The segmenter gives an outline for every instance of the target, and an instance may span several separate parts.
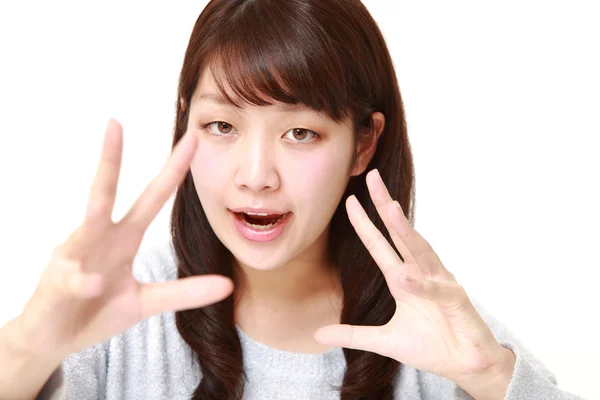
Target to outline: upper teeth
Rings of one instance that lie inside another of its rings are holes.
[[[267,216],[270,214],[266,213],[259,213],[247,212],[245,213],[249,215],[260,216]]]

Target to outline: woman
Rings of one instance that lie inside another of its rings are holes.
[[[554,376],[478,305],[474,305],[425,240],[413,228],[414,174],[402,103],[390,55],[377,25],[359,0],[212,0],[200,15],[191,34],[180,77],[172,158],[123,219],[114,224],[111,219],[121,159],[122,131],[114,120],[107,128],[102,157],[83,224],[58,248],[22,314],[0,330],[0,398],[217,399],[255,398],[436,399],[454,394],[457,398],[578,398],[558,390]],[[171,219],[172,242],[149,253],[136,255],[144,232],[175,187],[176,196]]]

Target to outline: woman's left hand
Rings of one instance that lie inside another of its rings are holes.
[[[354,195],[346,200],[347,213],[354,228],[383,273],[390,291],[396,302],[395,314],[387,324],[380,326],[331,325],[319,329],[315,334],[315,340],[320,343],[373,352],[392,358],[408,366],[450,379],[457,383],[470,382],[479,377],[490,379],[501,374],[510,381],[515,360],[512,351],[500,345],[486,323],[477,312],[462,286],[458,284],[453,274],[446,269],[430,245],[410,224],[397,201],[392,200],[378,172],[374,170],[367,175],[367,184],[372,199],[395,245],[404,259],[403,263],[382,234],[371,221]]]

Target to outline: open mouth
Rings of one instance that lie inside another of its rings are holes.
[[[249,214],[244,212],[235,213],[235,215],[247,226],[255,230],[270,230],[283,220],[290,212],[280,215],[268,214]]]

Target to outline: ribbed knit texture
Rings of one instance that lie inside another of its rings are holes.
[[[191,349],[180,337],[175,324],[174,313],[164,313],[142,322],[104,343],[96,345],[69,356],[51,377],[37,399],[94,400],[98,399],[119,400],[177,400],[190,399],[201,378],[199,367]],[[341,347],[319,354],[294,353],[271,348],[250,338],[238,326],[243,352],[244,368],[248,378],[244,392],[244,399],[303,399],[339,399],[339,394],[332,387],[341,384],[346,365]],[[555,376],[538,360],[497,320],[472,298],[473,303],[501,345],[510,349],[516,354],[516,364],[505,400],[535,400],[539,399],[574,400],[583,398],[561,391],[556,385]],[[473,400],[470,396],[450,380],[402,365],[395,381],[395,398],[407,400],[439,400],[448,399]],[[177,273],[171,243],[166,243],[137,255],[133,265],[134,276],[142,282],[154,282],[176,279]]]

